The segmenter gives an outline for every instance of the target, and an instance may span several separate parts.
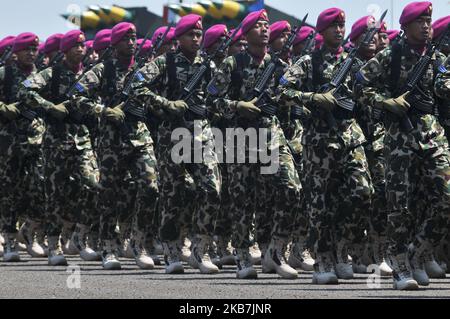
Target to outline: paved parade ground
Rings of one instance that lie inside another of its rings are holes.
[[[22,252],[22,263],[0,263],[0,298],[67,298],[71,299],[116,298],[200,299],[206,298],[235,299],[259,299],[346,298],[450,298],[450,277],[443,279],[432,279],[430,288],[407,292],[391,290],[392,279],[387,277],[380,280],[380,288],[369,287],[367,283],[368,275],[355,275],[355,279],[343,281],[340,285],[320,286],[311,284],[312,273],[301,272],[297,280],[280,280],[276,274],[259,274],[259,280],[236,280],[234,267],[226,265],[219,275],[203,275],[188,267],[184,275],[165,275],[163,266],[157,266],[152,270],[140,270],[132,259],[122,259],[122,271],[102,271],[100,262],[84,262],[77,256],[68,256],[69,267],[48,267],[46,258],[30,258]],[[257,265],[258,272],[262,269]]]

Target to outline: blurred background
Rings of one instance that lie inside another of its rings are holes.
[[[192,12],[204,16],[204,23],[206,27],[217,23],[225,23],[230,27],[236,26],[247,13],[264,8],[268,10],[270,21],[288,20],[295,25],[305,14],[309,12],[308,24],[314,26],[319,13],[328,7],[340,7],[347,13],[347,29],[349,33],[352,23],[364,15],[371,14],[379,17],[385,9],[389,10],[386,20],[390,29],[399,29],[398,19],[403,8],[411,0],[261,0],[243,1],[221,0],[146,0],[60,0],[56,1],[52,0],[29,1],[17,0],[2,4],[2,18],[0,22],[0,38],[10,35],[16,35],[22,32],[30,31],[36,33],[43,40],[53,33],[59,32],[63,33],[75,28],[80,28],[87,33],[89,39],[99,30],[110,27],[118,22],[129,21],[136,24],[140,36],[144,36],[149,30],[153,31],[158,27],[169,22],[175,22],[182,16]],[[433,0],[433,20],[450,14],[450,0]]]

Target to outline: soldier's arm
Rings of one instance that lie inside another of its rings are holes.
[[[164,80],[162,78],[166,71],[166,56],[161,56],[156,59],[144,65],[144,66],[140,71],[140,75],[138,80],[133,85],[133,92],[135,98],[146,105],[147,108],[151,111],[164,110],[170,100],[158,94],[155,89],[155,82]]]
[[[305,91],[305,84],[308,80],[308,74],[312,69],[312,64],[311,57],[307,55],[299,59],[296,63],[289,67],[285,74],[283,76],[280,81],[280,89],[281,93],[280,100],[284,101],[289,104],[298,104],[302,105],[309,106],[310,98],[311,94],[306,93],[315,93]]]
[[[32,75],[26,79],[26,80],[19,84],[18,99],[24,103],[24,104],[32,109],[38,109],[49,110],[47,109],[55,104],[47,100],[41,96],[43,90],[47,89],[52,77],[52,68],[48,68],[40,72]]]
[[[225,114],[234,114],[236,111],[236,107],[239,101],[230,99],[228,93],[229,95],[229,91],[231,82],[231,76],[232,72],[236,69],[236,61],[234,57],[227,57],[224,61],[220,67],[216,69],[212,79],[207,87],[207,94],[206,101],[207,105],[211,106],[213,112],[221,117]]]
[[[391,61],[391,50],[388,48],[379,53],[362,67],[360,71],[356,73],[354,91],[359,103],[373,107],[380,107],[380,106],[384,100],[391,98],[391,94],[388,90],[389,79],[388,77]]]
[[[435,91],[436,95],[443,99],[450,100],[450,57],[448,57],[445,62],[444,65],[439,68],[439,72],[440,72],[436,78],[435,85]]]
[[[93,68],[84,75],[77,86],[75,94],[71,101],[71,106],[74,111],[84,115],[93,116],[100,116],[101,112],[105,105],[99,104],[98,96],[100,92],[104,71],[104,64],[100,63]]]

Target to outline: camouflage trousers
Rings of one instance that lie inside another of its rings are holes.
[[[98,155],[99,157],[100,183],[102,188],[100,192],[98,208],[100,212],[100,236],[101,240],[118,240],[115,230],[118,219],[123,220],[128,220],[131,215],[131,222],[134,231],[138,231],[148,235],[151,231],[159,194],[156,169],[156,160],[152,143],[141,146],[133,146],[129,143],[124,142],[117,145],[109,145],[109,147],[99,147]]]
[[[56,142],[54,139],[49,138],[52,142],[44,141],[44,167],[45,185],[47,236],[59,236],[65,223],[89,222],[88,216],[95,212],[90,201],[95,197],[98,190],[98,176],[92,166],[92,148],[79,149],[74,146]]]
[[[1,118],[0,125],[0,190],[2,195],[0,201],[0,213],[3,226],[3,230],[7,233],[15,233],[17,219],[22,216],[27,217],[37,222],[43,221],[45,209],[44,189],[43,166],[43,157],[41,148],[43,135],[45,130],[45,122],[40,118],[36,118],[31,122],[24,118],[20,117],[14,121],[5,121]]]
[[[317,145],[304,145],[305,191],[305,199],[307,203],[307,209],[310,215],[310,241],[315,253],[323,253],[335,251],[340,242],[346,245],[359,244],[362,240],[363,232],[360,228],[361,224],[369,210],[370,206],[372,188],[368,165],[363,146],[331,148],[325,139],[320,139]]]
[[[386,185],[385,168],[386,166],[383,149],[377,150],[375,151],[372,146],[368,147],[365,147],[365,151],[368,163],[374,191],[373,190],[370,213],[370,217],[368,222],[370,231],[374,236],[381,237],[386,237],[387,221]]]
[[[448,231],[447,227],[450,216],[450,158],[447,143],[427,149],[421,148],[415,143],[416,146],[406,145],[406,143],[398,143],[392,138],[385,149],[386,167],[386,187],[388,214],[388,236],[390,253],[394,255],[405,253],[413,240],[416,244],[425,243],[435,247]]]
[[[291,154],[286,145],[279,145],[279,169],[273,174],[261,174],[260,170],[261,165],[257,163],[253,164],[249,163],[243,164],[234,163],[229,165],[229,191],[232,199],[231,204],[231,209],[233,221],[233,236],[232,243],[233,247],[245,249],[251,246],[250,234],[254,213],[256,216],[256,240],[260,243],[268,243],[274,237],[287,239],[290,233],[293,220],[295,207],[290,206],[299,198],[300,186],[298,175],[295,169]]]
[[[97,159],[97,156],[94,150],[90,148],[86,149],[84,154],[83,159],[88,161],[86,167],[89,173],[89,178],[87,183],[83,185],[83,191],[88,196],[84,196],[80,199],[80,203],[79,205],[82,209],[79,210],[79,215],[77,218],[77,222],[83,225],[90,226],[92,231],[98,234],[99,230],[99,218],[100,218],[97,207],[100,188],[99,182],[100,180],[100,176]]]
[[[297,120],[290,121],[288,127],[282,127],[291,151],[296,170],[299,178],[301,187],[303,188],[305,184],[305,179],[303,163],[303,147],[301,143],[304,129],[303,128],[302,120],[295,119]],[[295,208],[294,221],[292,225],[292,241],[305,245],[307,244],[307,240],[309,228],[309,216],[307,212],[307,204],[304,198],[304,189],[302,189],[299,195],[291,205]]]
[[[225,163],[221,163],[219,164],[222,180],[221,197],[219,214],[216,220],[214,233],[219,237],[227,241],[231,239],[232,231],[232,217],[230,213],[231,202],[231,198],[229,190],[229,178],[228,165]]]
[[[16,225],[18,217],[22,216],[41,223],[44,219],[45,206],[43,168],[43,164],[41,148],[39,145],[24,145],[19,148],[15,148],[8,154],[4,153],[0,155],[0,188],[2,195],[0,201],[0,209],[2,229],[6,233],[17,233]]]
[[[207,120],[192,122],[165,121],[159,126],[158,137],[158,164],[161,186],[160,209],[161,216],[160,237],[162,241],[178,241],[183,233],[189,232],[195,235],[212,237],[214,233],[214,226],[220,206],[220,200],[221,178],[217,156],[214,149],[214,142],[211,129]],[[189,149],[185,150],[187,155],[193,155],[192,151],[203,154],[202,160],[198,161],[186,160],[178,160],[174,162],[172,151],[174,146],[184,141]],[[172,137],[173,130],[181,127],[187,135],[183,137],[179,136]],[[201,134],[195,137],[198,143],[193,143],[194,124],[198,127]]]

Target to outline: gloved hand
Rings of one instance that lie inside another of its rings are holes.
[[[257,106],[256,108],[255,104],[258,98],[253,99],[253,100],[248,102],[244,101],[239,101],[236,107],[236,110],[239,115],[245,118],[250,119],[254,119],[260,115],[261,111]]]
[[[110,108],[105,108],[104,113],[104,115],[106,119],[117,124],[122,124],[125,120],[125,114],[122,109],[125,103],[126,102],[123,102],[118,105],[114,107]]]
[[[383,101],[381,105],[383,109],[387,111],[397,115],[397,116],[401,117],[405,116],[410,107],[410,105],[406,100],[407,95],[411,92],[407,91],[402,95],[396,98],[394,98],[388,99]]]
[[[335,107],[337,103],[337,101],[333,95],[334,91],[334,89],[326,93],[317,93],[312,95],[311,100],[312,102],[320,108],[328,112],[331,112]]]
[[[188,108],[188,106],[186,102],[182,100],[179,100],[175,101],[169,101],[167,104],[166,110],[171,114],[172,114],[178,117],[182,117]]]
[[[10,121],[12,121],[19,117],[20,116],[20,112],[18,108],[16,107],[16,103],[13,104],[5,105],[4,104],[1,108],[0,106],[0,115]]]
[[[59,105],[55,105],[51,106],[48,110],[48,113],[53,117],[59,120],[63,120],[65,118],[70,114],[64,104],[57,104]]]

